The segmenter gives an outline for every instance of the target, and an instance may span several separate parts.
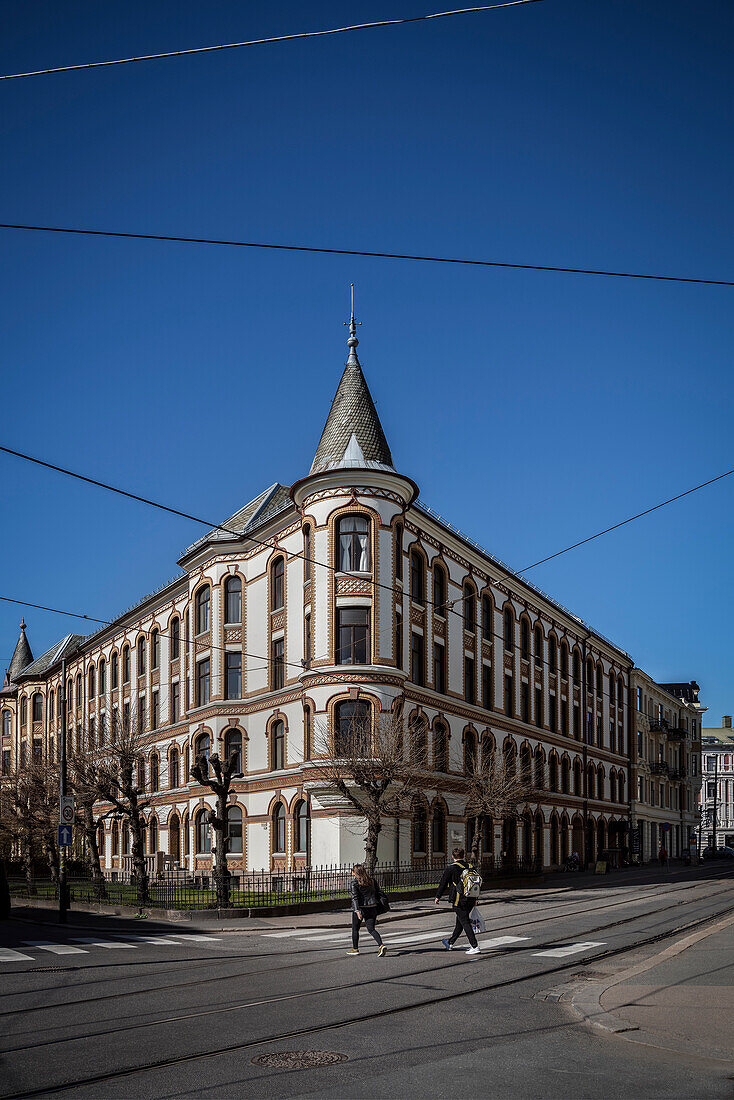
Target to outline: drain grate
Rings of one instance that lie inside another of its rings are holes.
[[[312,1050],[290,1051],[258,1055],[251,1060],[253,1064],[270,1068],[285,1069],[298,1069],[322,1067],[346,1061],[348,1056],[339,1052]]]
[[[25,973],[53,972],[57,971],[61,971],[65,972],[71,968],[56,966],[49,966],[47,967],[29,968]]]

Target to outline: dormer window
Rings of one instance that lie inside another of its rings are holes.
[[[338,557],[337,568],[344,572],[369,572],[371,568],[369,544],[370,525],[367,516],[344,516],[338,522]]]

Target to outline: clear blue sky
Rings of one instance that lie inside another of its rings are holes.
[[[732,466],[732,289],[559,275],[0,232],[0,314],[2,330],[2,442],[220,521],[274,480],[288,483],[307,472],[343,364],[349,281],[356,282],[362,361],[398,467],[416,479],[427,502],[516,569]],[[716,0],[549,0],[522,8],[352,35],[0,84],[0,220],[465,256],[732,278],[732,52],[734,8]],[[710,725],[734,709],[731,642],[734,477],[528,574],[536,583],[623,646],[655,679],[699,679]],[[1,593],[109,618],[177,572],[176,557],[202,529],[2,456]],[[361,3],[119,2],[7,2],[0,27],[0,72],[10,72],[435,11],[430,0]],[[37,654],[80,622],[26,609],[30,642]],[[21,610],[0,605],[0,658],[12,654]]]

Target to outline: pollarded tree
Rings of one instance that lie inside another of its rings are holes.
[[[485,737],[482,742],[481,753],[472,752],[465,755],[466,795],[466,819],[474,819],[471,847],[471,858],[476,863],[479,859],[483,818],[491,817],[493,821],[518,818],[521,805],[527,801],[531,794],[530,777],[525,770],[517,771],[514,752],[502,753],[502,759],[498,760],[491,741]]]
[[[240,753],[234,751],[223,764],[216,752],[207,759],[204,755],[199,755],[191,771],[192,776],[201,784],[210,788],[216,796],[216,811],[209,816],[209,822],[214,833],[214,879],[218,908],[228,908],[230,904],[229,876],[227,865],[227,807],[232,778],[237,768]]]
[[[407,724],[400,708],[388,713],[382,712],[375,716],[371,705],[358,703],[337,709],[334,721],[320,728],[317,734],[314,778],[318,777],[325,786],[349,803],[356,816],[365,822],[365,863],[371,874],[376,864],[378,840],[385,818],[399,818],[402,806],[429,783],[426,723],[421,719]]]

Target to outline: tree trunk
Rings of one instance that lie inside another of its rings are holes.
[[[137,898],[139,906],[148,905],[150,900],[149,887],[149,882],[145,862],[143,842],[143,821],[135,806],[135,811],[130,819],[131,837],[132,841],[131,850],[135,878],[137,889]]]
[[[377,851],[378,839],[382,826],[382,821],[380,813],[369,813],[367,816],[367,832],[365,850],[365,864],[368,874],[372,876],[374,871],[377,860]]]
[[[227,865],[226,848],[226,838],[227,820],[226,816],[227,802],[226,796],[218,794],[216,802],[216,816],[212,823],[212,827],[215,835],[214,856],[214,879],[218,908],[230,908],[229,874]]]
[[[33,864],[32,837],[30,828],[26,826],[23,831],[22,848],[22,859],[29,895],[35,895],[36,891],[33,872]]]
[[[97,835],[92,806],[85,802],[82,806],[83,828],[90,865],[94,894],[98,900],[107,900],[107,894],[105,881],[101,866]]]
[[[481,815],[477,815],[474,819],[474,828],[470,852],[471,858],[475,865],[478,865],[480,856],[481,834],[482,820]]]
[[[58,887],[59,881],[59,852],[53,836],[50,831],[44,830],[43,837],[43,847],[45,856],[53,883]]]

